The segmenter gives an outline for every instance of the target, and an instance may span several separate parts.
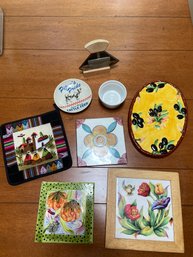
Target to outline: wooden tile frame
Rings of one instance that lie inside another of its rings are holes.
[[[175,252],[184,253],[184,249],[183,228],[182,221],[181,198],[180,191],[179,174],[175,172],[164,172],[147,170],[127,169],[112,168],[108,170],[108,188],[107,205],[106,228],[106,240],[105,247],[113,249],[125,249],[145,251],[170,252]],[[157,241],[149,240],[145,240],[125,239],[115,238],[116,211],[116,178],[128,178],[145,179],[166,180],[170,181],[171,185],[172,204],[174,223],[174,242]],[[177,224],[176,219],[178,222]]]

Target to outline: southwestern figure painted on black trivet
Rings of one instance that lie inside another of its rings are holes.
[[[157,158],[166,156],[174,151],[181,141],[184,136],[187,124],[187,108],[183,98],[179,90],[171,84],[166,82],[162,82],[153,82],[144,87],[138,92],[131,105],[128,118],[129,132],[132,140],[137,149],[141,152],[149,156]]]

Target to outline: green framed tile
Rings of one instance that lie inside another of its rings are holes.
[[[39,206],[37,220],[35,238],[35,242],[50,243],[81,243],[85,244],[93,242],[93,229],[94,207],[94,183],[80,182],[76,183],[64,182],[42,182],[40,194]]]

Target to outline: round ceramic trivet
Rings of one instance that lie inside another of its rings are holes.
[[[184,100],[179,90],[170,83],[164,82],[158,81],[160,82],[153,82],[142,88],[137,94],[133,100],[130,108],[128,118],[128,122],[129,132],[132,140],[136,148],[141,152],[149,156],[158,158],[166,156],[174,151],[181,141],[183,139],[187,125],[187,108]]]
[[[84,109],[88,107],[92,99],[92,93],[91,89],[87,83],[81,80],[77,79],[69,79],[61,82],[56,88],[54,92],[54,101],[57,106],[63,111],[69,113],[75,113],[83,111]]]

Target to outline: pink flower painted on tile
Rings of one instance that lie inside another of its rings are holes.
[[[85,119],[80,119],[76,120],[76,128],[78,128],[84,123]]]
[[[119,125],[123,126],[123,123],[121,118],[115,117],[114,119]]]
[[[121,157],[118,162],[118,164],[123,164],[127,163],[127,157],[125,152]]]
[[[78,158],[78,166],[87,166],[87,164],[84,160],[79,157]]]
[[[124,209],[124,212],[125,216],[133,221],[134,221],[140,218],[140,214],[139,211],[136,206],[130,205],[132,204],[127,204]]]

